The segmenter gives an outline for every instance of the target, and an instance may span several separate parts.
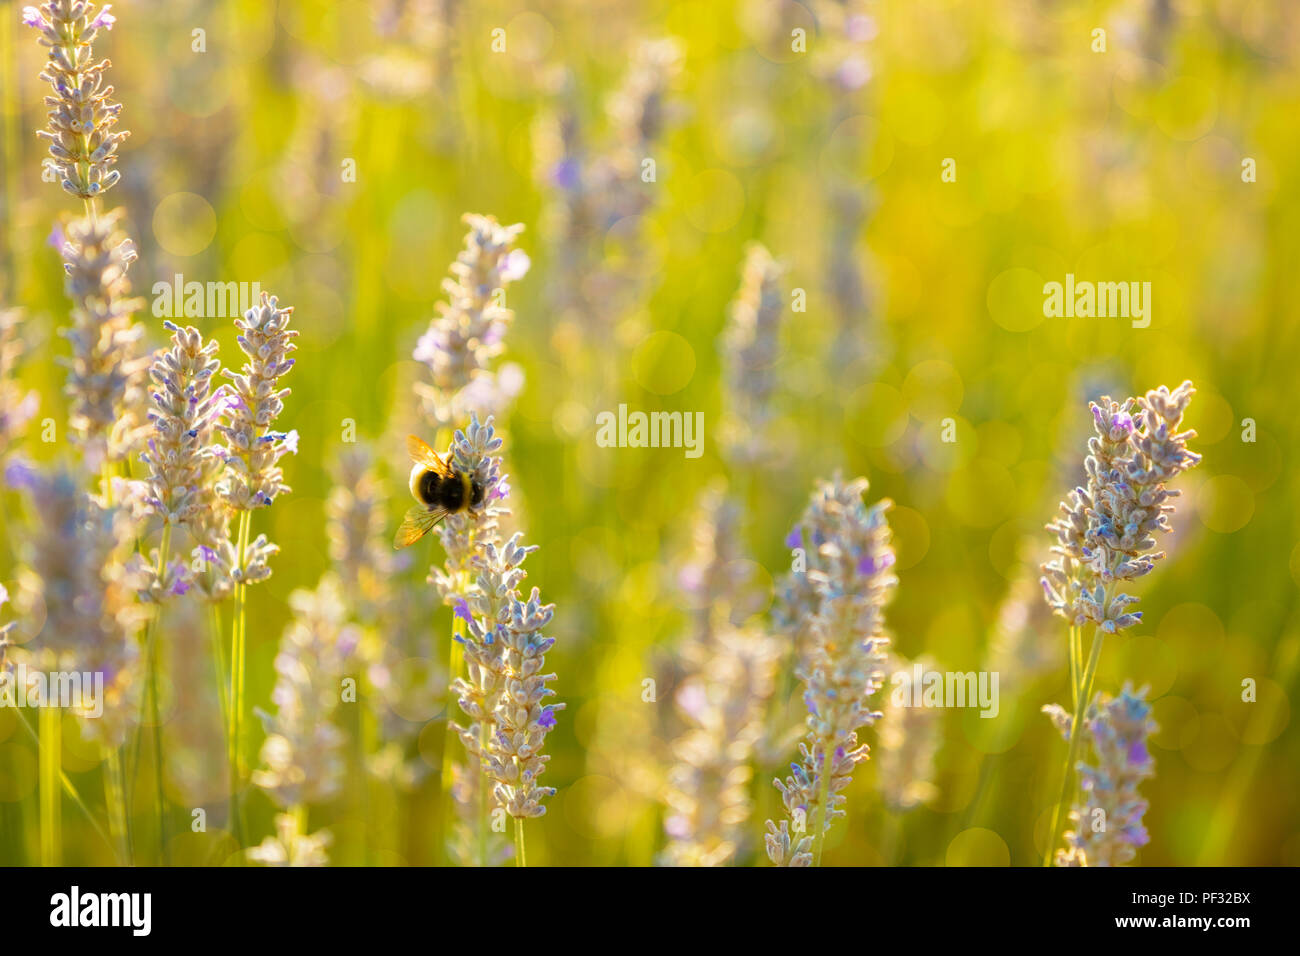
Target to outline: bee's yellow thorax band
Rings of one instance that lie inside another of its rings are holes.
[[[469,475],[464,472],[458,472],[463,488],[463,498],[464,506],[467,510],[470,506],[472,490],[472,481]]]

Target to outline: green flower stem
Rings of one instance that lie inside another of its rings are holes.
[[[522,817],[515,817],[515,834],[516,866],[522,868],[527,867],[526,858],[526,850],[524,830],[524,821]]]
[[[110,848],[116,849],[113,842],[86,805],[73,783],[66,773],[60,770],[60,776],[63,792],[68,795],[85,816],[87,820]],[[40,739],[37,730],[31,726],[21,708],[14,708],[22,725],[34,742],[38,744]]]
[[[150,623],[146,640],[147,668],[147,691],[150,704],[150,714],[155,772],[156,821],[159,844],[159,856],[165,866],[170,864],[170,854],[167,842],[162,731],[158,690],[158,618],[161,614],[161,605],[158,614]],[[172,526],[168,522],[164,527],[158,554],[156,573],[159,582],[163,580],[171,541]]]
[[[238,531],[238,564],[241,576],[235,587],[235,608],[232,629],[229,730],[230,822],[238,844],[241,848],[246,844],[240,804],[242,723],[245,684],[246,614],[247,583],[243,580],[251,522],[251,511],[245,510],[240,512]]]
[[[1089,657],[1079,690],[1079,698],[1073,714],[1065,769],[1058,798],[1053,809],[1052,823],[1047,842],[1043,865],[1051,867],[1054,853],[1057,833],[1060,822],[1061,808],[1067,797],[1069,783],[1075,763],[1078,757],[1084,712],[1091,697],[1091,693],[1104,636],[1099,626],[1094,632]],[[1109,594],[1107,594],[1107,606],[1109,606]]]
[[[130,828],[125,799],[125,780],[121,748],[104,747],[103,777],[111,839],[106,838],[117,854],[120,866],[132,863]],[[84,805],[66,783],[65,787],[84,810]],[[89,819],[99,831],[98,825],[86,810]]]
[[[40,857],[42,867],[53,867],[61,865],[61,795],[62,783],[61,754],[61,721],[62,711],[50,701],[42,701],[39,711],[39,735]]]

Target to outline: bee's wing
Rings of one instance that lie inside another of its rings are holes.
[[[431,509],[425,506],[414,506],[407,511],[394,539],[394,549],[404,548],[416,542],[425,535],[446,516],[447,512],[443,509]]]
[[[407,451],[413,462],[429,469],[440,475],[449,476],[452,472],[447,465],[433,450],[430,446],[417,436],[408,434],[407,439]]]

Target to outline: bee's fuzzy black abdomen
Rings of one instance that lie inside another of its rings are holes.
[[[431,507],[439,508],[451,513],[456,513],[466,507],[464,482],[457,476],[443,476],[431,471],[422,474],[418,484],[419,498],[421,502]]]

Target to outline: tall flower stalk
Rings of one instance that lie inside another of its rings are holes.
[[[806,550],[808,583],[811,588],[807,645],[799,656],[798,675],[805,687],[806,733],[799,747],[800,759],[792,764],[789,778],[774,781],[791,821],[767,822],[767,851],[773,863],[783,866],[821,865],[826,833],[837,818],[845,815],[843,790],[848,786],[855,765],[868,757],[869,747],[858,742],[857,731],[878,721],[882,714],[871,709],[871,699],[881,686],[887,639],[884,635],[883,611],[898,581],[891,570],[895,561],[885,514],[891,503],[887,499],[868,507],[861,499],[868,486],[865,478],[845,482],[838,476],[819,484],[795,533]],[[812,835],[799,836],[811,824]]]
[[[414,348],[413,357],[426,368],[426,380],[415,384],[425,418],[436,429],[435,448],[451,439],[452,429],[467,416],[474,416],[471,431],[492,435],[491,416],[503,412],[521,383],[492,365],[504,349],[504,337],[515,314],[503,304],[506,287],[526,274],[531,263],[527,254],[514,245],[524,225],[501,226],[493,217],[467,213],[462,219],[469,227],[464,247],[443,283],[446,301],[437,303],[436,314]],[[468,559],[475,545],[497,540],[495,502],[488,502],[482,509],[449,516],[438,529],[448,556],[443,570],[431,569],[429,580],[436,585],[444,604],[464,599],[472,574]],[[473,786],[474,777],[456,773],[452,765],[451,726],[449,721],[441,771],[442,787],[453,803]],[[448,673],[453,680],[463,672],[463,622],[455,617],[447,651]],[[479,417],[488,419],[488,426],[478,426]],[[459,776],[460,787],[453,787],[453,777]]]
[[[1178,430],[1195,388],[1187,380],[1171,392],[1164,386],[1118,404],[1106,396],[1090,405],[1095,433],[1089,440],[1085,462],[1086,486],[1077,487],[1061,505],[1061,515],[1047,528],[1057,536],[1052,560],[1044,566],[1042,584],[1048,605],[1068,622],[1072,706],[1066,762],[1043,863],[1051,866],[1061,811],[1080,750],[1085,713],[1093,697],[1093,685],[1104,637],[1139,623],[1143,613],[1129,609],[1139,599],[1120,590],[1124,583],[1148,574],[1164,553],[1155,551],[1155,533],[1172,531],[1169,519],[1176,509],[1170,502],[1181,493],[1167,485],[1201,458],[1186,447],[1196,432]],[[1090,625],[1093,631],[1087,659],[1082,658],[1083,632]]]
[[[164,784],[163,734],[158,692],[158,628],[163,604],[173,597],[183,594],[191,587],[186,562],[169,559],[175,530],[180,526],[194,526],[205,503],[204,489],[211,483],[220,464],[210,443],[219,397],[211,385],[220,363],[215,359],[216,342],[205,342],[196,329],[179,327],[168,321],[165,325],[172,332],[171,349],[159,352],[150,368],[151,388],[148,420],[153,429],[140,460],[150,469],[143,496],[144,507],[163,523],[160,544],[140,570],[147,583],[141,593],[157,607],[145,632],[147,697],[155,773],[156,814],[160,852],[164,860],[168,858]]]
[[[252,512],[270,506],[280,494],[289,491],[278,463],[285,454],[297,451],[297,432],[281,433],[270,428],[283,409],[283,399],[289,392],[279,381],[293,368],[296,332],[288,328],[292,307],[281,309],[275,297],[263,292],[260,303],[234,322],[240,333],[237,343],[247,358],[239,374],[223,368],[222,373],[231,380],[217,430],[227,441],[222,453],[226,467],[216,487],[225,504],[239,517],[234,556],[234,617],[232,625],[229,704],[229,727],[231,820],[242,844],[243,828],[239,805],[245,683],[246,615],[251,553],[262,562],[274,547],[263,534],[251,539]]]

